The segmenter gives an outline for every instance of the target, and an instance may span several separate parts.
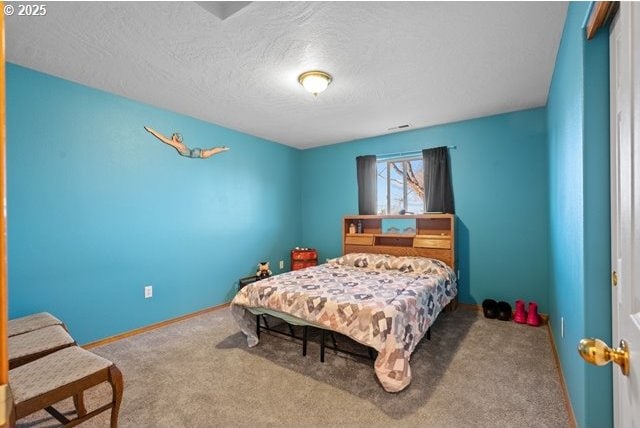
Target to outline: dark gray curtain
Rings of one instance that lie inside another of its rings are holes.
[[[425,196],[425,212],[432,212],[455,213],[450,167],[448,147],[437,147],[439,148],[426,149],[422,151],[423,157],[424,184]]]
[[[356,158],[357,168],[358,197],[359,213],[361,215],[376,215],[377,193],[377,172],[376,155],[368,155],[366,156],[360,156]]]

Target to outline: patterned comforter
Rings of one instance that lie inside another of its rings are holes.
[[[322,265],[285,273],[256,282],[241,289],[231,303],[231,311],[244,334],[250,347],[257,345],[255,318],[246,308],[264,308],[289,314],[307,323],[338,332],[377,350],[378,354],[375,364],[375,372],[384,389],[390,392],[396,392],[405,388],[411,381],[410,356],[416,346],[441,311],[457,294],[455,273],[442,262],[434,259],[365,254],[349,254]]]

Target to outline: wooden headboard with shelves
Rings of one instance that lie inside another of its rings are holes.
[[[455,214],[423,214],[421,215],[399,215],[393,216],[359,215],[347,216],[343,218],[342,230],[343,254],[354,253],[376,253],[400,256],[418,256],[439,259],[455,270]],[[415,232],[409,233],[385,233],[382,226],[382,219],[415,219]],[[361,233],[349,233],[349,225],[361,223]]]

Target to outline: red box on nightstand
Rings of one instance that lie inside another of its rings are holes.
[[[314,249],[304,248],[306,249],[295,249],[291,250],[291,270],[297,270],[312,266],[316,266],[318,259],[317,255],[317,251]]]

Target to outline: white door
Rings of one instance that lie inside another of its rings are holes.
[[[611,99],[611,143],[612,255],[613,283],[617,283],[612,289],[612,310],[613,340],[616,347],[621,339],[627,343],[629,354],[629,373],[625,376],[620,368],[614,367],[613,373],[614,391],[614,420],[616,428],[629,427],[640,428],[640,168],[636,170],[635,166],[640,166],[640,5],[632,2],[620,2],[620,10],[611,28],[610,41]]]

